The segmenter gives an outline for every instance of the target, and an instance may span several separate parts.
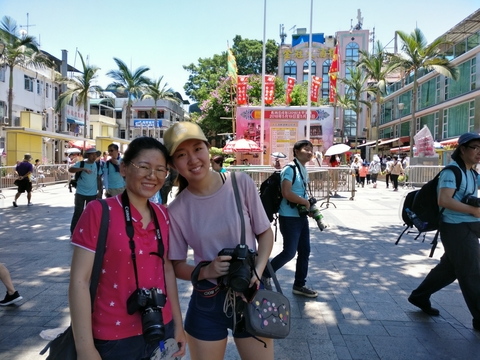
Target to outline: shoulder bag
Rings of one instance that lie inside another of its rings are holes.
[[[99,200],[102,205],[102,215],[97,244],[90,285],[91,308],[93,313],[93,308],[95,296],[99,280],[105,250],[109,221],[109,211],[107,203],[103,200]],[[76,360],[77,357],[73,333],[71,324],[65,331],[57,336],[54,340],[50,341],[40,353],[42,356],[49,348],[49,354],[46,360]]]
[[[279,283],[270,263],[268,261],[267,266],[274,282],[277,292],[264,289],[259,289],[252,301],[244,304],[243,315],[247,332],[256,337],[261,337],[279,339],[285,338],[290,333],[290,323],[291,319],[290,302],[283,294]],[[241,221],[241,244],[245,244],[245,221],[242,208],[241,201],[235,176],[235,172],[232,172],[232,183],[235,195],[237,208]]]

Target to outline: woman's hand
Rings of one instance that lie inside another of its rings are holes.
[[[182,326],[182,328],[181,329],[177,329],[176,328],[174,337],[177,343],[179,350],[172,355],[174,357],[182,357],[185,355],[186,351],[186,343],[187,345],[185,333]]]
[[[101,360],[101,355],[100,357],[99,353],[95,347],[92,348],[88,347],[89,348],[84,348],[80,350],[78,348],[77,351],[77,360]]]
[[[208,265],[204,267],[203,274],[203,278],[207,279],[211,279],[220,277],[228,274],[230,263],[229,261],[233,258],[227,255],[221,255],[223,256],[218,256]]]

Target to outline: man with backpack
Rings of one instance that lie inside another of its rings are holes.
[[[116,196],[122,193],[125,189],[125,181],[123,177],[120,172],[120,164],[122,159],[119,153],[119,148],[117,144],[111,143],[113,144],[108,145],[108,152],[110,157],[105,163],[104,167],[101,168],[104,174],[103,178],[103,182],[106,190],[105,194],[107,198]]]
[[[451,156],[453,160],[450,164],[460,168],[462,180],[457,191],[455,172],[447,168],[441,173],[438,182],[438,204],[440,208],[444,208],[439,226],[440,235],[445,252],[437,266],[433,268],[421,284],[411,294],[407,300],[429,315],[438,316],[440,311],[432,307],[430,300],[431,295],[450,284],[457,279],[467,305],[473,317],[472,324],[474,329],[480,331],[480,247],[479,243],[480,231],[480,202],[477,195],[479,177],[474,168],[480,161],[480,134],[467,133],[460,136],[457,148]]]
[[[280,203],[279,216],[279,224],[283,239],[283,251],[274,258],[271,262],[272,267],[275,272],[296,256],[294,255],[298,252],[294,283],[292,292],[295,294],[313,298],[317,297],[318,293],[305,285],[307,276],[310,251],[310,240],[308,219],[306,215],[300,215],[298,206],[302,206],[309,210],[311,205],[308,199],[307,186],[309,180],[305,164],[311,160],[313,155],[313,146],[311,142],[307,140],[300,140],[295,143],[293,149],[294,158],[293,163],[288,165],[283,168],[280,174],[281,178],[281,191],[283,198]],[[263,278],[266,288],[271,287],[271,283],[270,274],[266,268]]]
[[[70,230],[72,234],[79,219],[87,203],[98,198],[102,198],[103,189],[102,176],[102,169],[99,163],[95,162],[97,157],[95,148],[92,148],[85,151],[86,161],[84,160],[78,162],[67,170],[71,173],[74,173],[77,181],[75,197],[75,203],[74,212],[71,223]]]

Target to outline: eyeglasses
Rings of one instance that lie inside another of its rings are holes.
[[[467,147],[474,150],[475,152],[480,153],[480,146],[475,146],[467,145]]]
[[[160,178],[165,176],[168,170],[164,167],[154,169],[147,166],[141,165],[137,165],[132,162],[130,162],[131,165],[138,169],[138,174],[142,176],[150,176],[154,172],[155,176]]]

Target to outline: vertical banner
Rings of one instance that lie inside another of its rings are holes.
[[[321,77],[313,76],[312,77],[311,82],[312,80],[311,91],[311,101],[316,102],[318,102],[318,96],[320,87],[322,82],[322,78]]]
[[[274,99],[275,81],[275,75],[265,75],[265,104],[272,104]]]
[[[329,72],[330,88],[329,95],[330,99],[329,99],[331,103],[335,102],[335,101],[337,94],[337,78],[339,70],[339,63],[338,48],[338,44],[336,45],[334,53],[333,58]]]
[[[240,74],[237,78],[238,82],[237,83],[237,104],[239,105],[243,105],[247,103],[247,92],[248,76],[240,76]]]
[[[233,84],[236,84],[237,82],[237,69],[236,60],[230,48],[228,48],[227,66],[228,70],[228,76],[231,77]]]
[[[291,77],[288,77],[287,80],[286,98],[286,104],[288,105],[292,101],[291,96],[290,96],[294,86],[295,82],[295,78]]]

